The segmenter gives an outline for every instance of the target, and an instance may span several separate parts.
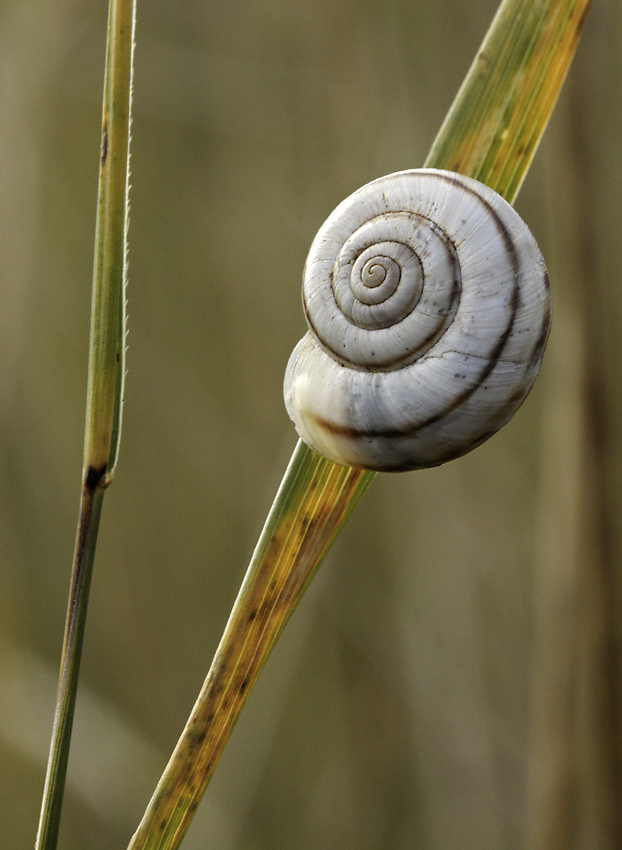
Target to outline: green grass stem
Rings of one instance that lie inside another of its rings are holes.
[[[119,446],[125,365],[125,291],[128,206],[130,117],[135,11],[135,0],[111,0],[109,11],[96,229],[82,489],[54,721],[35,850],[54,850],[57,844],[70,744],[91,578],[104,492],[113,476]]]

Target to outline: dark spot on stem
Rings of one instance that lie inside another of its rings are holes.
[[[200,747],[203,743],[206,737],[206,732],[202,729],[197,729],[192,732],[190,736],[190,744],[192,748]]]
[[[103,168],[106,162],[108,153],[108,135],[107,122],[105,118],[104,121],[102,131],[101,153],[100,156],[100,164]]]
[[[106,467],[105,465],[101,468],[96,470],[93,466],[89,466],[84,482],[86,489],[90,491],[94,491],[106,472]]]

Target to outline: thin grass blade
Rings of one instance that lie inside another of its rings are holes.
[[[66,775],[90,585],[104,492],[113,476],[119,446],[125,365],[125,292],[128,207],[130,122],[135,10],[135,0],[111,0],[109,12],[96,230],[82,489],[54,721],[35,850],[54,850],[57,844]]]

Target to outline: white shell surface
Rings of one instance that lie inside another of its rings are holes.
[[[551,321],[550,293],[544,261],[530,231],[512,207],[494,191],[475,180],[449,172],[421,168],[389,175],[365,185],[339,205],[320,229],[311,246],[303,277],[303,303],[310,330],[293,351],[285,375],[285,405],[303,441],[335,462],[369,469],[395,471],[434,466],[463,454],[483,442],[511,418],[530,390],[540,365]]]

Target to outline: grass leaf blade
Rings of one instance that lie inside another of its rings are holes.
[[[285,476],[206,681],[189,720],[128,850],[174,850],[178,847],[252,685],[275,640],[321,559],[326,553],[338,531],[375,474],[333,465],[299,442]],[[575,51],[590,0],[504,0],[426,160],[425,166],[455,170],[488,184],[507,199],[514,201],[555,103]],[[281,591],[277,599],[265,591],[266,574],[273,580],[278,573]],[[253,624],[252,630],[240,628],[245,618]]]

